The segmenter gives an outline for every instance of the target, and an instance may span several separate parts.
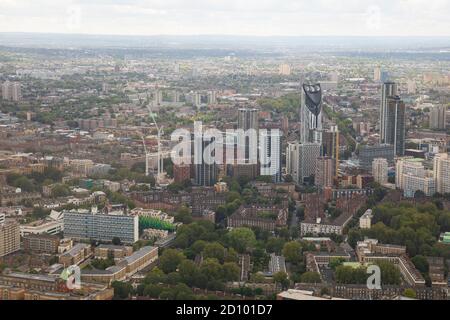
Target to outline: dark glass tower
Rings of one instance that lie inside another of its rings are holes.
[[[322,139],[322,93],[320,84],[316,84],[312,85],[303,84],[302,88],[301,107],[300,113],[301,123],[301,143],[321,143]]]

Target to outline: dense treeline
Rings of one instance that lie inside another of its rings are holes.
[[[411,257],[418,255],[429,256],[440,256],[450,260],[450,247],[438,242],[440,233],[450,231],[450,212],[438,208],[435,203],[430,203],[414,206],[407,203],[396,204],[392,203],[380,204],[373,209],[373,224],[371,229],[350,229],[348,236],[348,240],[351,246],[355,247],[357,241],[363,240],[366,237],[378,239],[382,243],[386,243],[406,246],[408,255]]]

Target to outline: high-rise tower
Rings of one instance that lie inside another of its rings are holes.
[[[320,84],[309,85],[307,84],[303,84],[302,89],[300,113],[301,127],[301,135],[300,139],[301,143],[322,143],[322,93]]]
[[[397,84],[396,84],[392,82],[387,82],[382,84],[382,94],[380,108],[380,144],[384,144],[389,142],[386,142],[386,137],[387,133],[386,132],[387,112],[388,98],[393,96],[397,96],[398,94]]]

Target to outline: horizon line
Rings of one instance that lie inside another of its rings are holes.
[[[276,35],[261,35],[241,34],[243,35],[235,34],[205,33],[193,34],[169,34],[171,33],[163,34],[126,34],[104,33],[83,33],[61,32],[52,32],[30,31],[0,31],[0,34],[25,34],[48,35],[78,36],[101,36],[124,37],[236,37],[259,38],[325,38],[450,38],[450,34],[448,35],[375,35],[284,35],[280,34]]]

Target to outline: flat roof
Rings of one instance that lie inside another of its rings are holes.
[[[152,246],[146,246],[135,252],[130,256],[124,258],[128,264],[132,263],[141,258],[147,254],[151,252],[156,249],[157,251],[158,249],[159,248]]]
[[[331,297],[333,298],[328,298],[313,296],[313,292],[310,291],[300,290],[289,289],[289,290],[282,292],[278,294],[280,297],[287,299],[296,300],[320,300],[324,301],[329,300],[348,300],[346,299],[339,298]]]
[[[37,280],[42,281],[53,282],[55,281],[55,277],[53,277],[46,275],[33,274],[25,273],[11,272],[3,275],[6,276],[24,279],[29,280]]]

